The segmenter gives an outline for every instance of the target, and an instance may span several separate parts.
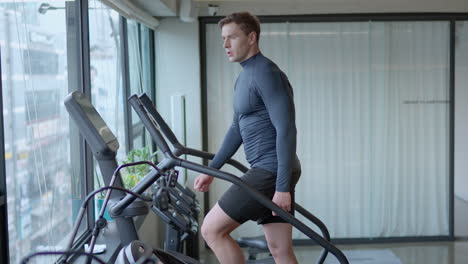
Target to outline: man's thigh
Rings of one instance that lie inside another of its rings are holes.
[[[263,228],[265,235],[265,237],[270,247],[272,246],[276,248],[279,248],[292,247],[292,225],[288,223],[268,223],[270,224],[265,224],[264,223]]]
[[[218,202],[219,205],[225,213],[240,224],[250,220],[256,221],[263,216],[268,213],[268,210],[245,190],[239,186],[233,184],[223,195]],[[268,199],[272,199],[275,190],[276,180],[276,175],[270,172],[260,169],[253,168],[240,178],[244,181],[244,182],[256,190],[265,195]]]

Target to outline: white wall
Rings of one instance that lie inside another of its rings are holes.
[[[170,127],[171,123],[171,96],[176,95],[184,95],[185,99],[186,119],[186,146],[196,149],[202,149],[201,91],[201,77],[199,47],[199,37],[198,22],[190,23],[181,22],[178,18],[167,18],[159,20],[161,23],[157,30],[155,35],[156,73],[156,107]],[[194,179],[198,174],[190,171],[188,175],[187,185],[192,188]],[[201,164],[201,160],[197,158],[189,158],[190,160]],[[199,194],[198,199],[203,207],[203,195]]]
[[[199,42],[198,23],[185,23],[175,18],[167,18],[161,20],[161,24],[156,32],[155,40],[156,52],[156,106],[160,113],[170,126],[171,108],[171,96],[176,95],[184,95],[186,107],[186,127],[187,131],[186,138],[187,146],[197,149],[202,149],[201,97],[201,77],[199,47]],[[193,177],[189,177],[189,182],[192,186]]]
[[[156,215],[150,210],[148,214],[145,217],[141,225],[138,229],[138,236],[140,240],[150,244],[153,248],[163,248],[163,243],[165,236],[165,226],[157,215]]]

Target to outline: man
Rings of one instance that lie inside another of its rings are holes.
[[[219,169],[238,149],[243,143],[247,159],[252,168],[241,179],[268,197],[281,208],[292,213],[294,201],[294,188],[300,176],[300,164],[296,154],[296,137],[295,114],[292,89],[286,75],[270,60],[261,54],[258,44],[260,32],[260,24],[258,18],[246,12],[231,14],[220,21],[219,25],[222,31],[223,45],[230,62],[239,62],[243,68],[235,84],[234,99],[234,118],[221,147],[210,164],[213,168]],[[237,243],[231,238],[230,233],[244,222],[252,220],[262,225],[269,248],[277,264],[286,264],[297,263],[292,247],[292,226],[259,203],[234,184],[221,198],[208,213],[202,226],[202,235],[219,260],[223,264],[234,264],[245,263],[243,254]],[[212,176],[201,174],[195,179],[194,188],[199,191],[206,192],[213,179]]]

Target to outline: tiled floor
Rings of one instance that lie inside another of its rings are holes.
[[[364,258],[366,257],[350,259],[350,264],[369,264],[373,263],[378,264],[428,264],[468,264],[468,241],[459,241],[455,242],[436,242],[414,243],[401,243],[379,244],[351,245],[337,245],[340,249],[346,252],[354,252],[353,253],[365,251],[369,252],[376,251],[389,253],[393,252],[396,257],[393,262],[378,261],[374,261]],[[297,246],[295,250],[299,263],[303,264],[310,263],[316,263],[320,253],[320,248],[313,246]],[[206,251],[202,256],[201,262],[207,264],[214,264],[218,263],[213,255],[210,251]],[[337,263],[331,254],[327,259],[326,263]]]

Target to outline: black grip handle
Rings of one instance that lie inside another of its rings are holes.
[[[136,95],[132,95],[128,100],[130,104],[137,114],[142,121],[144,125],[148,130],[151,136],[157,145],[160,150],[164,153],[172,153],[164,138],[161,134],[158,128],[157,124],[154,124],[154,121],[149,118],[148,113],[147,113],[138,97]]]
[[[154,107],[152,102],[145,92],[139,97],[139,98],[143,106],[150,115],[154,118],[160,129],[165,136],[170,142],[173,145],[180,145],[180,144],[176,137],[165,121],[159,113]]]

